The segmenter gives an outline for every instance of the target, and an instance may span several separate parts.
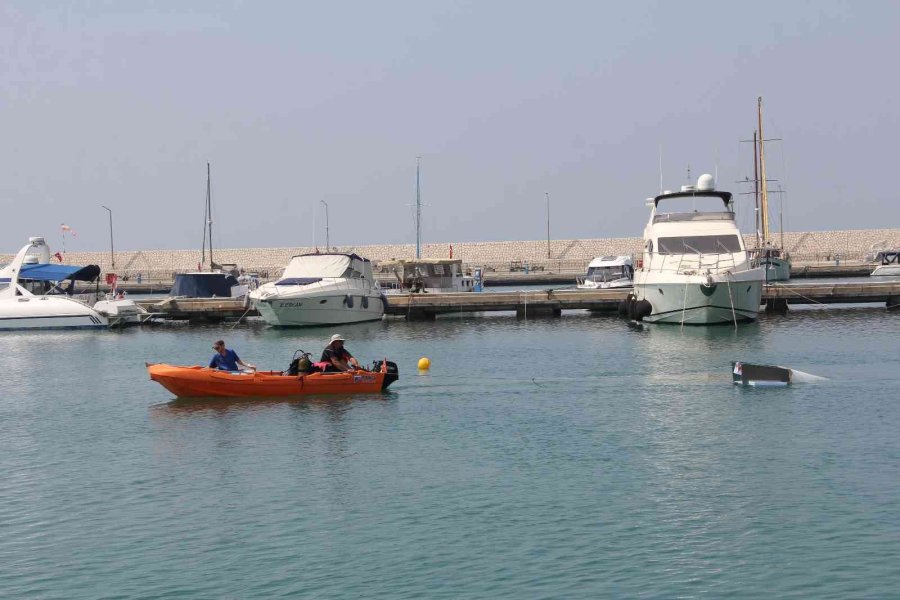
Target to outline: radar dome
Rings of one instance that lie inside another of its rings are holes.
[[[698,179],[696,187],[698,191],[711,191],[715,190],[715,180],[713,176],[709,174],[702,174]]]

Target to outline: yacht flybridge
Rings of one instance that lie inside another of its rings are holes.
[[[88,328],[102,328],[108,325],[107,319],[89,306],[72,295],[75,281],[96,280],[99,276],[99,266],[80,267],[51,264],[49,248],[42,237],[31,237],[27,245],[20,250],[9,265],[0,270],[0,330]],[[67,289],[61,288],[59,284],[67,279],[70,283]]]
[[[731,192],[716,191],[712,175],[703,174],[696,185],[685,186],[678,192],[668,192],[653,198],[650,219],[645,229],[643,258],[634,276],[634,294],[627,299],[622,308],[631,318],[653,322],[692,324],[733,323],[757,319],[766,272],[749,256],[735,221]],[[676,212],[663,212],[663,207],[688,203],[687,209]],[[711,203],[714,210],[699,210],[698,205]]]
[[[268,324],[276,326],[301,326],[354,323],[381,319],[384,314],[384,305],[380,287],[374,277],[370,261],[355,254],[335,253],[297,255],[293,258],[278,281],[262,285],[250,294],[250,300]]]

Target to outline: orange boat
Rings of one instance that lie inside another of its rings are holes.
[[[178,366],[163,364],[147,364],[150,380],[155,381],[180,398],[217,397],[284,397],[315,394],[375,393],[382,391],[399,378],[396,365],[388,361],[376,361],[373,371],[362,370],[327,373],[319,372],[302,375],[289,375],[279,371],[233,372],[219,370],[198,366]]]

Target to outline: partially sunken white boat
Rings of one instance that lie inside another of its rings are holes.
[[[706,174],[700,177],[696,186],[684,186],[680,192],[665,193],[652,199],[651,215],[644,232],[644,249],[642,262],[635,274],[634,293],[623,305],[623,312],[633,319],[654,322],[702,325],[756,320],[759,312],[765,273],[749,256],[735,221],[731,193],[715,190],[713,176]],[[674,204],[687,204],[689,209],[678,212],[664,212],[663,207]],[[719,204],[720,210],[700,210],[699,205]]]
[[[63,265],[50,263],[50,253],[49,248],[42,237],[31,237],[27,245],[18,252],[12,263],[0,270],[0,330],[62,329],[85,328],[105,328],[108,324],[107,319],[73,295],[75,281],[96,281],[100,271],[96,264],[85,267]],[[69,283],[66,289],[60,286],[68,279]]]
[[[380,288],[374,277],[370,261],[355,254],[335,253],[307,254],[293,257],[278,281],[264,284],[250,294],[250,300],[267,323],[274,326],[306,326],[355,323],[382,319],[384,312],[384,303]]]

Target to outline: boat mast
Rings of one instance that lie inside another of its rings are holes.
[[[754,131],[753,141],[754,145],[754,177],[755,209],[755,220],[756,244],[757,248],[761,247],[760,242],[760,189],[758,163],[758,132]]]
[[[420,224],[421,218],[420,177],[420,157],[417,157],[416,162],[416,259],[421,259],[421,228]]]
[[[214,263],[213,258],[213,250],[212,227],[211,198],[211,189],[210,166],[209,161],[207,164],[207,176],[208,174],[207,185],[206,210],[208,217],[207,222],[208,228],[209,246],[210,268],[212,272]]]
[[[770,242],[770,235],[768,215],[768,196],[766,170],[764,151],[764,139],[762,120],[762,97],[758,97],[758,123],[759,145],[759,165],[760,169],[759,180],[761,188],[761,215],[763,243],[766,244]]]
[[[206,261],[207,228],[209,219],[208,208],[208,202],[205,202],[204,207],[204,215],[203,238],[201,250],[201,260],[198,266],[198,270],[201,270]],[[209,186],[209,182],[208,180],[207,193],[208,197]],[[208,164],[208,178],[209,180],[209,162]]]

